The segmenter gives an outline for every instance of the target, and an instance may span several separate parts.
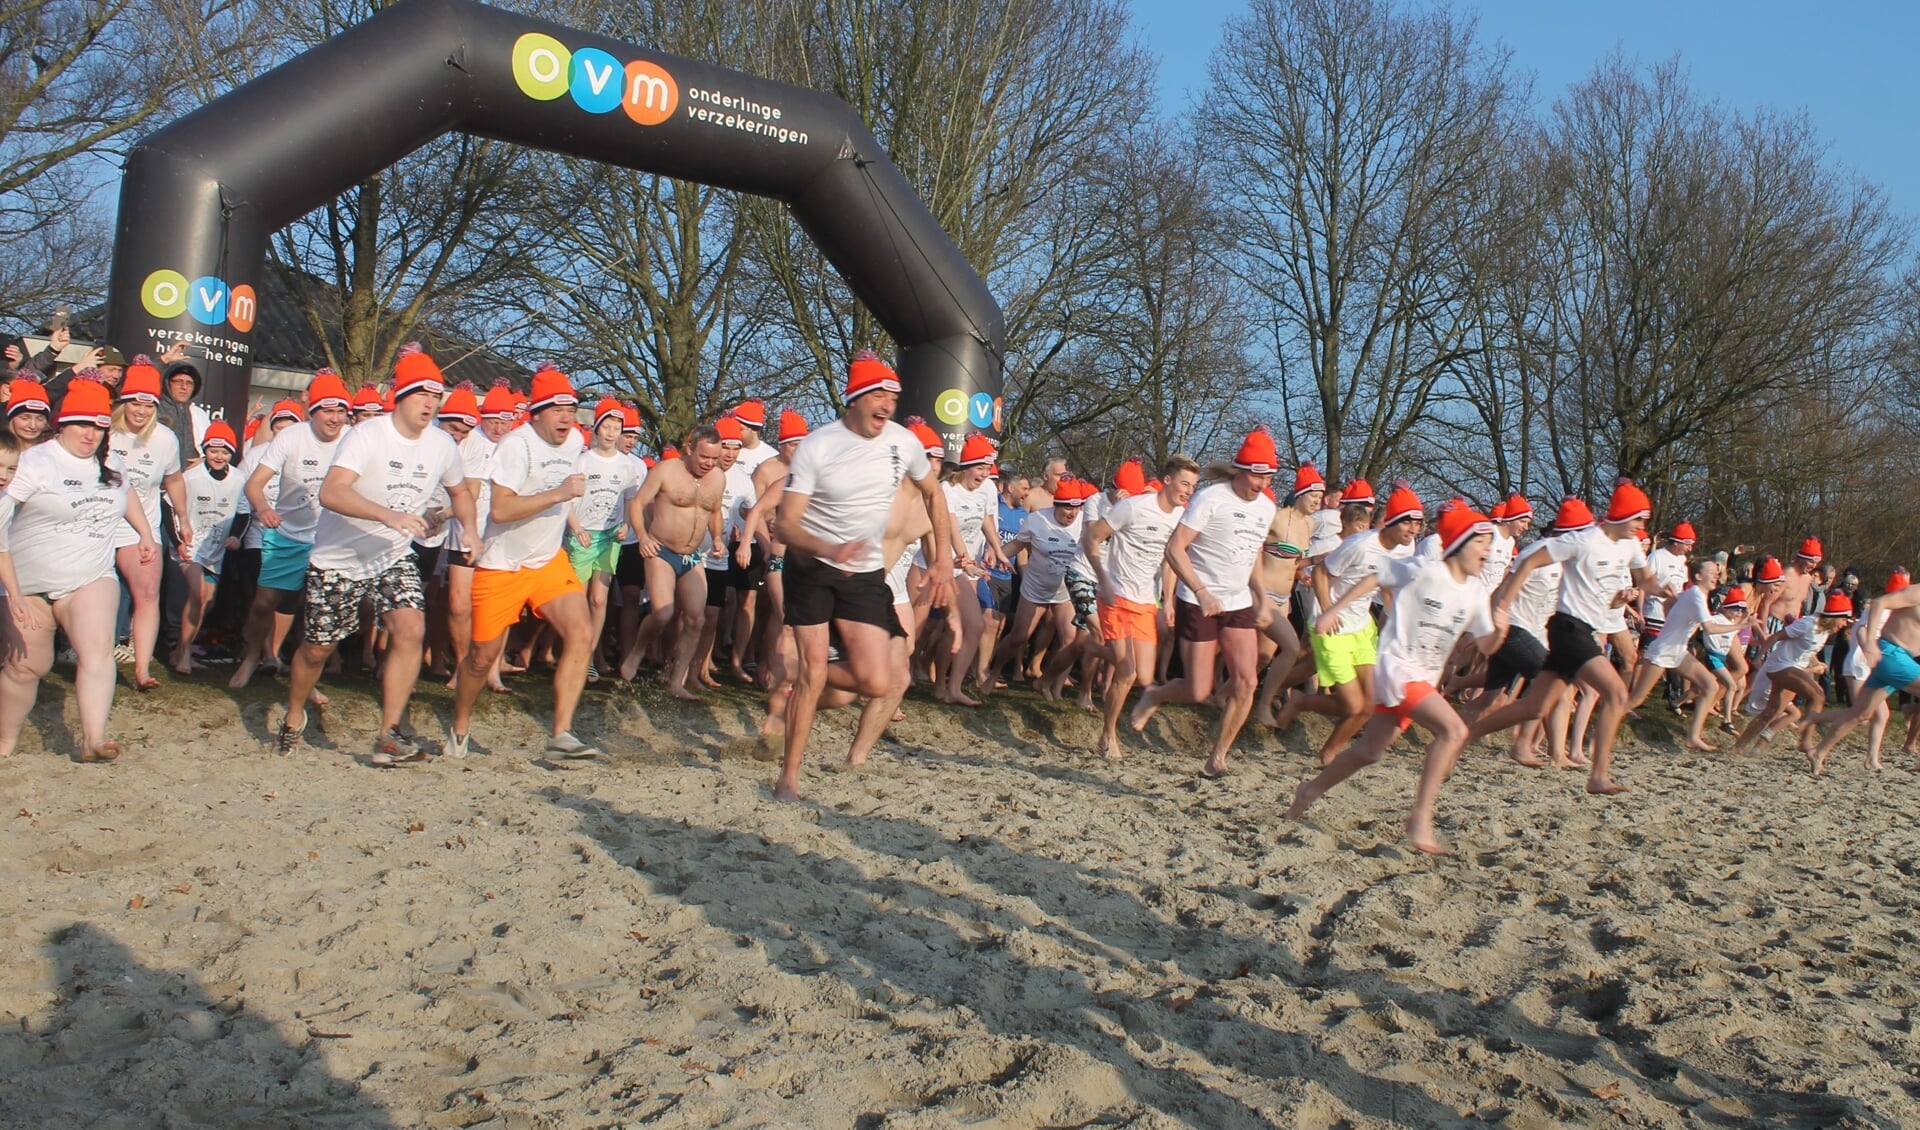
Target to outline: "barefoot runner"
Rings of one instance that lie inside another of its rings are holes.
[[[627,512],[644,565],[650,609],[623,661],[620,673],[623,680],[632,680],[653,641],[670,630],[671,658],[665,689],[674,697],[697,701],[700,697],[687,684],[705,613],[708,579],[702,543],[724,546],[722,505],[726,483],[720,466],[723,450],[720,433],[711,425],[700,425],[686,436],[684,452],[656,463],[630,499]]]

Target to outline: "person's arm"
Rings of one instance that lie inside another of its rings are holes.
[[[352,489],[360,476],[357,471],[335,465],[327,473],[318,492],[320,505],[346,517],[375,522],[414,538],[426,536],[427,524],[422,516],[390,509]]]
[[[926,558],[930,561],[949,561],[954,551],[951,534],[951,525],[943,492],[940,487],[937,467],[931,467],[922,477],[913,481],[920,492],[932,523],[933,553]],[[951,570],[929,569],[928,590],[931,596],[931,607],[945,607],[952,598],[955,589]]]
[[[185,547],[192,545],[193,536],[182,472],[177,470],[166,475],[162,481],[162,489],[174,513],[176,538],[180,546]]]
[[[44,375],[51,375],[58,362],[58,358],[71,341],[71,330],[63,327],[50,332],[48,346],[37,353],[26,362],[25,368],[34,370]]]
[[[281,516],[266,502],[265,487],[275,476],[276,471],[263,460],[248,478],[244,488],[245,497],[256,520],[266,529],[277,529],[282,521]]]
[[[549,490],[523,496],[495,481],[491,494],[490,521],[497,523],[512,523],[533,517],[557,505],[561,505],[581,496],[586,488],[583,474],[575,473],[567,477],[557,486]]]
[[[1082,535],[1082,548],[1096,580],[1097,592],[1110,595],[1107,571],[1102,564],[1100,550],[1115,532],[1105,517],[1095,520],[1087,526]],[[998,550],[997,539],[994,548]]]
[[[1339,624],[1340,612],[1371,596],[1380,587],[1378,574],[1363,578],[1339,598],[1324,606],[1313,625],[1316,633],[1325,636],[1336,634]]]
[[[708,531],[711,547],[711,555],[714,559],[724,562],[726,555],[726,548],[724,540],[724,511],[725,507],[724,474],[716,469],[712,474],[720,474],[723,480],[720,502],[708,512]]]
[[[7,537],[18,502],[9,492],[0,489],[0,584],[9,598],[7,602],[16,625],[23,630],[43,631],[55,627],[50,617],[43,621],[39,612],[40,601],[28,600],[22,595],[10,550],[10,542]]]
[[[127,520],[139,537],[138,548],[138,558],[142,565],[151,564],[159,556],[159,548],[154,534],[147,521],[144,507],[136,491],[129,489],[127,493]]]
[[[982,527],[987,552],[983,556],[988,567],[1006,571],[1011,570],[1011,564],[1002,548],[998,530],[997,515],[997,501],[989,503],[988,511],[983,520]]]
[[[1192,591],[1203,614],[1209,616],[1219,615],[1221,609],[1219,599],[1207,589],[1199,579],[1188,554],[1188,549],[1198,533],[1197,529],[1183,524],[1177,527],[1165,550],[1165,560],[1172,568],[1177,578]]]
[[[447,486],[451,509],[461,531],[474,531],[478,529],[477,512],[477,488],[473,479],[463,478]],[[465,548],[473,549],[478,547],[469,546]]]
[[[1549,556],[1545,551],[1527,553],[1525,558],[1514,563],[1500,585],[1496,589],[1490,601],[1492,612],[1499,614],[1507,614],[1527,576],[1543,565]]]
[[[789,488],[783,493],[777,515],[777,527],[780,540],[793,550],[838,564],[844,564],[864,548],[866,542],[831,543],[804,529],[802,520],[812,497]]]
[[[743,522],[736,561],[743,568],[750,564],[752,547],[756,540],[763,542],[771,554],[773,540],[769,523],[769,515],[776,513],[779,501],[784,493],[784,476],[773,475],[768,483],[757,484],[758,492],[755,503],[749,510]]]

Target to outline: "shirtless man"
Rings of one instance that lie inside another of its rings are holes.
[[[781,715],[785,746],[782,770],[773,790],[777,800],[799,800],[799,774],[821,694],[829,686],[874,700],[898,691],[907,672],[889,638],[905,638],[886,583],[884,533],[902,479],[912,481],[931,522],[929,561],[948,561],[952,552],[945,505],[936,468],[932,467],[919,440],[893,419],[901,385],[892,368],[865,351],[850,364],[843,417],[806,437],[795,454],[777,518],[777,534],[788,546],[786,575],[788,612],[799,657],[795,685],[784,706],[769,706]],[[952,597],[951,570],[933,570],[928,577],[933,606],[945,606]],[[844,661],[828,663],[829,635],[837,629]]]
[[[653,641],[677,622],[666,691],[675,697],[698,702],[700,696],[687,685],[705,611],[707,577],[700,545],[707,539],[724,554],[721,509],[726,484],[720,466],[722,451],[720,434],[712,425],[700,425],[690,432],[678,457],[657,462],[628,504],[628,516],[645,568],[650,610],[621,665],[621,678],[631,681],[637,674],[641,659]]]
[[[1861,694],[1857,694],[1848,710],[1815,714],[1805,721],[1805,735],[1817,735],[1819,726],[1832,726],[1822,741],[1808,752],[1811,767],[1817,775],[1823,772],[1828,757],[1841,740],[1897,691],[1920,696],[1920,599],[1920,586],[1906,584],[1904,575],[1896,574],[1899,585],[1889,584],[1886,592],[1868,602],[1863,616],[1865,626],[1858,643],[1872,664]],[[1803,737],[1803,749],[1812,743]]]
[[[1024,508],[1030,513],[1043,511],[1051,508],[1060,482],[1067,475],[1068,465],[1066,458],[1057,455],[1048,458],[1044,464],[1041,481],[1031,484],[1023,501]]]
[[[1305,651],[1289,615],[1299,571],[1311,543],[1315,519],[1327,492],[1324,478],[1310,462],[1297,468],[1293,489],[1285,505],[1277,508],[1264,542],[1262,557],[1262,583],[1274,613],[1265,635],[1275,645],[1255,708],[1255,720],[1267,726],[1274,725],[1273,705],[1277,696],[1307,677],[1299,662]]]

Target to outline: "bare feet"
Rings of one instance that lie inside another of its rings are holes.
[[[1628,791],[1628,786],[1615,782],[1609,777],[1590,777],[1587,787],[1588,793],[1596,795],[1616,795]]]
[[[761,728],[761,735],[764,740],[775,741],[783,738],[785,730],[785,713],[791,693],[791,687],[784,687],[769,693],[768,709]]]
[[[1449,852],[1439,839],[1430,821],[1409,816],[1405,830],[1411,846],[1417,851],[1431,855],[1444,855]]]
[[[1200,772],[1203,777],[1210,779],[1217,779],[1229,775],[1231,770],[1226,761],[1225,757],[1216,755],[1209,758],[1203,765]]]
[[[668,683],[665,687],[666,692],[669,696],[686,701],[699,702],[703,701],[700,695],[679,684]]]
[[[1532,751],[1526,751],[1516,748],[1509,752],[1509,758],[1516,764],[1524,767],[1533,768],[1545,767],[1545,762],[1541,761],[1537,753]]]
[[[1297,820],[1303,817],[1312,804],[1318,799],[1319,794],[1312,789],[1311,782],[1304,782],[1297,787],[1289,808],[1284,812],[1283,817],[1292,820]]]
[[[1717,752],[1719,747],[1703,739],[1691,740],[1682,741],[1682,748],[1702,752]]]
[[[1121,760],[1124,756],[1124,751],[1120,745],[1117,733],[1103,734],[1098,748],[1101,755],[1110,760]]]
[[[800,801],[802,798],[797,786],[791,785],[783,781],[777,781],[773,788],[773,795],[776,800],[790,803]]]
[[[1136,732],[1142,732],[1157,709],[1157,700],[1154,692],[1156,688],[1150,688],[1144,692],[1129,714],[1127,723]]]
[[[260,665],[257,656],[249,656],[242,659],[234,674],[230,679],[228,685],[229,689],[244,689]]]
[[[1297,719],[1299,711],[1297,704],[1300,696],[1295,693],[1289,693],[1286,697],[1278,714],[1273,717],[1271,724],[1276,730],[1284,731],[1290,728]]]
[[[1563,755],[1550,761],[1549,764],[1551,768],[1566,770],[1580,767],[1580,764]]]

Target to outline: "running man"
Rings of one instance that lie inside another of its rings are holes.
[[[1505,618],[1489,609],[1486,589],[1479,577],[1495,531],[1491,521],[1462,504],[1444,509],[1436,520],[1438,558],[1376,556],[1376,573],[1347,589],[1319,618],[1329,630],[1337,627],[1341,611],[1363,601],[1378,587],[1394,592],[1381,641],[1373,684],[1374,712],[1358,738],[1324,767],[1315,778],[1300,785],[1285,816],[1297,820],[1320,797],[1359,770],[1380,760],[1399,734],[1417,722],[1431,734],[1406,832],[1415,850],[1430,854],[1445,853],[1432,824],[1439,790],[1451,772],[1467,739],[1468,727],[1437,690],[1455,645],[1463,637],[1473,637],[1482,655],[1491,655],[1500,644]]]
[[[1273,438],[1262,426],[1248,434],[1234,457],[1232,478],[1193,495],[1164,554],[1177,577],[1175,635],[1182,647],[1184,677],[1144,690],[1128,721],[1138,733],[1162,704],[1207,702],[1213,693],[1217,659],[1224,658],[1228,680],[1220,702],[1221,716],[1213,747],[1200,772],[1210,778],[1229,773],[1227,755],[1252,708],[1259,676],[1257,635],[1273,612],[1266,602],[1260,569],[1261,546],[1277,508],[1268,490],[1279,463]]]
[[[295,651],[290,675],[287,713],[276,738],[276,751],[284,756],[297,749],[307,723],[306,704],[337,644],[360,630],[361,604],[366,600],[386,631],[388,644],[381,670],[381,722],[370,763],[386,768],[423,759],[426,755],[406,723],[406,710],[420,672],[425,635],[425,596],[411,540],[429,536],[437,489],[445,489],[451,509],[463,524],[473,525],[473,495],[465,480],[457,444],[449,433],[433,424],[445,386],[439,366],[411,343],[396,359],[394,382],[395,410],[360,423],[341,440],[317,496],[320,505],[307,577],[307,614],[303,642]]]
[[[1135,687],[1150,687],[1156,667],[1160,633],[1172,629],[1174,605],[1162,599],[1173,590],[1178,580],[1167,561],[1166,546],[1173,536],[1198,483],[1199,465],[1186,455],[1175,455],[1161,469],[1162,490],[1136,494],[1118,503],[1102,518],[1092,521],[1082,535],[1084,548],[1099,585],[1099,629],[1112,657],[1115,673],[1106,693],[1100,753],[1111,760],[1123,757],[1117,727],[1128,696]]]
[[[1920,696],[1920,630],[1920,586],[1911,585],[1904,570],[1894,573],[1882,595],[1867,602],[1857,648],[1872,665],[1860,692],[1848,710],[1816,714],[1806,719],[1802,746],[1816,775],[1823,773],[1827,758],[1840,742],[1866,717],[1885,711],[1888,697],[1899,692]],[[1823,741],[1813,747],[1821,726],[1831,726]]]
[[[629,500],[627,513],[645,569],[649,612],[622,662],[621,679],[632,681],[653,640],[672,628],[672,656],[666,685],[668,695],[697,702],[700,696],[687,685],[706,609],[706,574],[702,542],[724,547],[722,505],[727,480],[720,466],[723,452],[720,433],[711,425],[700,425],[685,438],[685,451],[656,463]]]
[[[890,639],[904,636],[885,580],[884,539],[893,500],[903,479],[913,482],[929,515],[933,545],[929,560],[950,561],[952,550],[947,512],[938,477],[918,439],[891,418],[898,405],[900,383],[893,369],[865,350],[850,363],[843,417],[808,436],[797,449],[779,509],[776,533],[788,546],[786,575],[788,612],[798,652],[797,678],[783,711],[770,703],[770,713],[784,716],[784,761],[773,792],[778,800],[799,800],[799,775],[822,690],[832,686],[870,699],[896,692],[908,673],[904,664],[895,663]],[[944,607],[953,596],[951,570],[935,570],[928,579],[934,606]],[[828,663],[829,635],[838,632],[843,661]]]
[[[510,432],[496,447],[490,470],[492,489],[486,536],[473,573],[473,642],[457,676],[454,716],[447,735],[447,753],[458,758],[468,754],[472,709],[504,647],[509,630],[528,607],[561,638],[561,652],[554,668],[554,716],[545,753],[558,758],[596,757],[602,752],[571,733],[592,649],[591,617],[585,593],[562,546],[571,502],[585,494],[585,477],[577,470],[585,444],[576,425],[577,396],[567,376],[549,365],[534,373],[527,424]]]

